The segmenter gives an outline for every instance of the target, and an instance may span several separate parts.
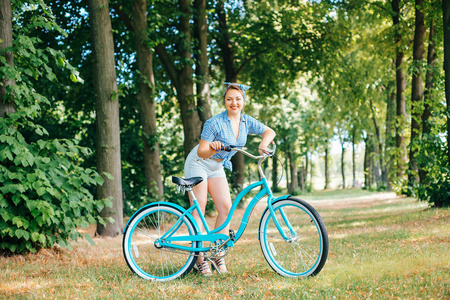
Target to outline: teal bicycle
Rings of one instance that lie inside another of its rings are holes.
[[[171,202],[155,202],[140,208],[128,221],[123,232],[123,251],[126,262],[131,270],[144,279],[160,281],[171,280],[188,274],[192,269],[200,253],[203,253],[203,257],[214,264],[215,259],[225,256],[244,233],[253,208],[267,195],[267,206],[261,216],[259,227],[258,236],[263,255],[272,269],[282,276],[293,277],[314,276],[321,271],[327,259],[329,245],[327,231],[322,219],[315,209],[305,201],[287,195],[279,197],[274,196],[264,175],[261,165],[264,160],[274,155],[275,148],[262,155],[255,156],[239,148],[228,146],[224,151],[239,151],[251,158],[258,159],[258,168],[261,180],[248,186],[240,192],[233,204],[227,219],[219,228],[210,230],[202,214],[192,188],[203,180],[200,176],[186,179],[175,177],[171,178],[179,190],[188,192],[193,200],[193,205],[187,209]],[[229,235],[219,233],[230,222],[239,203],[249,192],[255,189],[259,190],[247,206],[237,232],[230,230]],[[206,232],[202,233],[192,215],[197,209]]]

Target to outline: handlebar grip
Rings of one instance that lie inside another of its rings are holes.
[[[221,150],[228,152],[231,152],[231,148],[233,147],[230,146],[225,146],[221,147]]]

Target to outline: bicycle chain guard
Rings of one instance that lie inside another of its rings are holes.
[[[216,259],[224,257],[227,255],[228,255],[229,249],[228,247],[223,247],[226,242],[225,240],[225,242],[222,240],[217,240],[213,242],[212,242],[210,246],[210,254],[209,258],[214,259]]]
[[[235,232],[233,230],[229,230],[229,234],[230,238],[226,240],[225,241],[220,239],[215,241],[211,243],[210,247],[210,251],[211,255],[208,257],[216,259],[224,257],[229,254],[228,253],[231,248],[225,245],[230,241],[235,242],[236,240]]]

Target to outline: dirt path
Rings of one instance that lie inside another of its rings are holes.
[[[348,198],[335,198],[324,200],[308,200],[306,201],[316,208],[325,209],[362,208],[363,207],[371,207],[375,205],[388,204],[400,201],[406,197],[402,196],[398,196],[392,192],[387,193],[380,193],[372,195],[358,197]]]

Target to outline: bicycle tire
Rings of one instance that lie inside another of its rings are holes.
[[[304,277],[317,275],[323,268],[327,259],[329,246],[327,231],[324,223],[322,219],[315,209],[308,203],[300,199],[291,198],[276,201],[273,205],[275,216],[281,226],[283,231],[291,240],[287,241],[283,238],[274,223],[269,208],[267,208],[262,215],[258,232],[261,247],[264,257],[273,270],[282,276],[291,277]],[[293,234],[281,217],[281,211],[283,211],[294,232]]]
[[[166,204],[160,204],[141,208],[138,212],[134,214],[127,227],[124,233],[122,246],[125,260],[130,269],[139,276],[147,280],[166,281],[181,277],[189,273],[195,264],[199,252],[191,251],[176,250],[155,246],[155,240],[158,239],[172,227],[175,221],[181,217],[183,212],[178,209]],[[175,235],[196,235],[197,231],[193,223],[188,217],[184,216],[181,221],[180,226],[177,227]],[[200,242],[176,242],[179,245],[199,247]]]

